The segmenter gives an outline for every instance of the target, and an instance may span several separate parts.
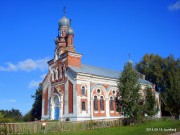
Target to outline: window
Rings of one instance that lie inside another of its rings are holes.
[[[104,111],[104,103],[103,96],[101,96],[100,99],[100,107],[101,111]]]
[[[55,78],[53,78],[55,82],[56,78],[56,74],[54,69],[53,72],[53,76]]]
[[[113,89],[112,93],[115,94],[115,91]]]
[[[99,94],[100,93],[100,89],[97,89],[97,93]]]
[[[110,98],[110,110],[114,110],[113,102],[113,98],[111,96]]]
[[[58,53],[58,59],[60,59],[60,53]]]
[[[82,95],[85,95],[85,86],[82,86]]]
[[[86,110],[85,103],[83,100],[82,105],[82,110],[85,111]]]
[[[96,110],[97,112],[98,108],[98,103],[97,96],[94,96],[94,110]]]
[[[57,67],[56,69],[56,80],[58,80],[59,76],[59,72]]]
[[[63,79],[65,77],[64,72],[65,74],[65,70],[63,66],[61,68],[62,75]]]

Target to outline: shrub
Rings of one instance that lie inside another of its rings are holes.
[[[70,121],[70,118],[68,117],[67,116],[66,121]]]
[[[12,123],[16,121],[12,118],[1,118],[0,121],[0,123]]]

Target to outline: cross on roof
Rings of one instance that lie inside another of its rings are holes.
[[[66,16],[66,6],[64,6],[63,11],[64,16]]]

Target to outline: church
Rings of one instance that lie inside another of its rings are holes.
[[[42,101],[42,120],[58,120],[63,121],[67,120],[74,121],[88,120],[109,119],[121,118],[123,117],[122,113],[116,112],[116,107],[115,98],[117,90],[117,80],[121,72],[89,65],[81,63],[82,55],[75,51],[74,42],[73,43],[74,36],[74,32],[71,26],[70,18],[69,20],[65,15],[58,22],[58,26],[59,33],[55,40],[56,48],[55,46],[54,58],[48,62],[49,69],[47,74],[44,79],[42,83],[43,94]],[[150,86],[155,93],[156,100],[158,109],[160,106],[159,92],[155,92],[155,86],[150,82],[145,80],[145,75],[139,73],[139,83],[141,84],[141,88],[140,92],[143,94],[146,86]],[[161,117],[160,109],[156,116],[157,117]]]

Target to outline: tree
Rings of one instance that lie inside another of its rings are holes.
[[[21,112],[17,109],[13,109],[13,108],[10,110],[0,110],[0,113],[2,113],[5,119],[6,118],[10,118],[15,120],[16,121],[21,121],[22,120],[22,116]]]
[[[164,79],[165,79],[163,74],[165,66],[163,63],[163,59],[158,55],[150,54],[152,55],[145,54],[140,62],[136,64],[136,69],[137,71],[146,75],[146,78],[145,79],[155,84],[156,88],[156,91],[163,91],[164,89]]]
[[[169,110],[174,115],[176,119],[178,119],[180,115],[180,84],[180,59],[175,60],[173,56],[166,57],[164,61],[167,63],[167,69],[165,73],[163,74],[165,75],[167,79],[166,80],[166,89],[164,93],[162,93],[162,95],[165,101],[167,106],[166,105],[166,110]]]
[[[0,119],[4,118],[4,116],[0,111]]]
[[[10,110],[0,110],[0,112],[1,116],[0,117],[1,117],[4,116],[2,117],[4,118],[0,118],[0,122],[7,122],[5,123],[11,122],[15,122],[22,121],[22,116],[21,112],[17,109],[12,109]]]
[[[146,87],[145,92],[145,100],[144,107],[145,111],[144,109],[145,114],[146,114],[151,117],[152,115],[153,117],[156,113],[157,115],[158,109],[156,105],[155,94],[154,92],[153,94],[152,88],[148,87]]]
[[[142,59],[136,66],[137,71],[138,71],[146,75],[146,80],[147,80],[155,84],[156,86],[156,91],[160,92],[161,94],[161,98],[164,104],[162,104],[162,110],[166,110],[173,114],[176,118],[180,115],[180,70],[180,60],[179,58],[176,60],[173,55],[171,55],[165,58],[163,58],[158,55],[150,54],[151,55],[145,54]],[[161,112],[164,113],[164,112],[165,111]]]
[[[42,103],[42,90],[41,83],[33,96],[32,94],[32,98],[34,98],[34,103],[33,103],[31,111],[30,111],[32,115],[32,119],[35,120],[36,119],[40,120],[41,119],[41,115]]]
[[[137,120],[141,117],[142,117],[142,105],[139,104],[140,98],[139,89],[140,91],[140,85],[138,82],[138,74],[133,67],[131,62],[127,62],[129,63],[125,64],[123,71],[120,76],[118,80],[118,93],[116,99],[117,107],[117,111],[122,112],[123,112],[124,116],[134,120],[136,121]]]
[[[32,115],[32,111],[31,110],[23,116],[23,121],[28,122],[29,121],[33,121],[34,120]]]

